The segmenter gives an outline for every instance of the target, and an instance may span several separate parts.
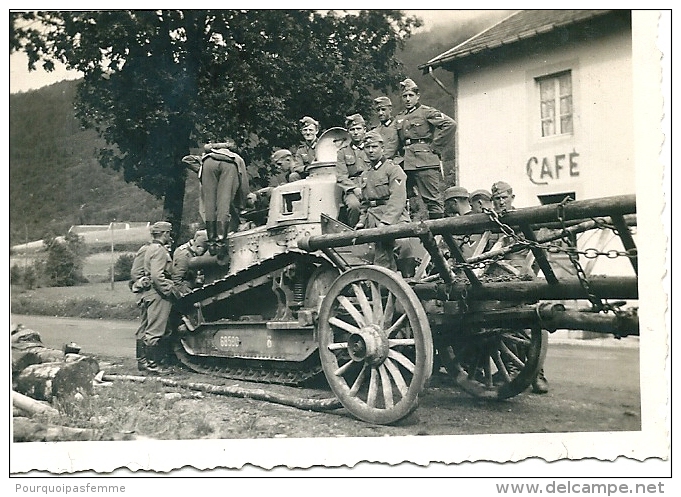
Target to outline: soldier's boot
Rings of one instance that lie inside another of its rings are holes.
[[[548,386],[548,382],[544,374],[543,367],[539,372],[537,376],[534,380],[532,384],[532,393],[543,394],[548,393],[549,388]]]
[[[166,375],[172,373],[172,371],[161,364],[162,358],[162,351],[157,345],[152,347],[146,347],[147,362],[146,364],[145,371],[147,374],[158,375]]]
[[[136,351],[137,367],[138,371],[146,371],[147,365],[146,351],[144,343],[142,339],[136,339]]]
[[[211,255],[216,255],[217,251],[217,221],[205,221],[208,241],[207,246],[208,246],[208,250]]]
[[[225,266],[229,263],[228,243],[227,234],[227,230],[229,225],[229,221],[217,221],[217,230],[216,255],[218,260],[218,264]]]

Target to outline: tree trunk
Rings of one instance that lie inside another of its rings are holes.
[[[80,392],[90,395],[93,391],[92,381],[99,370],[99,364],[95,359],[79,355],[74,361],[51,362],[31,365],[22,370],[14,379],[14,389],[18,392],[38,400],[50,401],[54,398]]]
[[[12,391],[12,398],[13,406],[21,411],[30,415],[43,414],[57,415],[59,412],[48,404],[33,399],[16,391]]]
[[[173,228],[173,237],[175,242],[173,250],[177,244],[181,231],[186,180],[186,174],[185,170],[181,165],[181,159],[188,151],[178,157],[176,152],[175,157],[177,165],[177,174],[173,176],[172,180],[169,184],[164,195],[164,201],[163,212],[164,218],[172,224]]]

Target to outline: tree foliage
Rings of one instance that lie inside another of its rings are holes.
[[[28,55],[31,68],[40,62],[48,71],[56,60],[85,74],[75,101],[77,115],[84,127],[95,129],[107,144],[99,150],[99,163],[123,172],[126,181],[133,182],[164,201],[164,215],[178,227],[182,212],[186,174],[180,158],[203,142],[232,137],[237,141],[237,148],[249,164],[260,164],[255,180],[268,174],[267,159],[274,148],[289,146],[298,141],[297,120],[304,115],[313,115],[325,128],[340,125],[349,112],[369,112],[372,93],[394,89],[404,74],[395,54],[420,21],[399,11],[381,10],[346,13],[293,10],[120,10],[112,11],[55,11],[12,14],[11,50],[22,50]]]

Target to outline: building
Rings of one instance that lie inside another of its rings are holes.
[[[632,29],[631,10],[525,10],[516,12],[493,26],[423,64],[420,69],[438,79],[455,97],[455,118],[458,124],[455,147],[458,182],[470,191],[482,188],[489,190],[494,181],[503,180],[514,186],[517,207],[560,201],[566,196],[582,199],[635,193],[633,98]],[[447,72],[435,72],[439,67]]]

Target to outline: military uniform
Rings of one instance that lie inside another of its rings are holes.
[[[171,278],[172,260],[168,250],[160,241],[154,240],[150,244],[145,254],[144,269],[148,273],[152,283],[151,287],[143,292],[141,297],[142,303],[144,327],[142,339],[146,351],[145,355],[150,364],[161,360],[159,350],[159,342],[166,333],[167,324],[172,306],[172,302],[177,293]]]
[[[239,155],[226,148],[215,148],[212,144],[207,145],[209,151],[202,158],[202,164],[200,173],[206,224],[209,240],[213,241],[217,239],[226,237],[228,232],[236,231],[239,223],[239,210],[247,205],[247,196],[250,191],[248,177],[245,163]]]
[[[359,178],[363,171],[367,169],[369,162],[363,148],[365,143],[361,142],[359,143],[348,143],[342,146],[337,152],[336,171],[337,182],[343,192],[343,201],[347,209],[346,218],[342,220],[351,227],[355,226],[359,220],[361,208],[360,201],[355,190],[360,188]],[[364,119],[357,114],[347,117],[346,123],[346,127],[357,125],[365,126]]]
[[[399,139],[394,117],[391,117],[385,121],[379,123],[375,128],[381,135],[383,139],[384,157],[392,159],[396,156],[399,145]],[[392,108],[392,103],[390,99],[385,96],[374,98],[374,103],[377,110],[381,108]]]
[[[362,214],[359,225],[368,228],[372,228],[391,225],[403,222],[409,222],[409,217],[406,207],[407,196],[406,191],[406,175],[402,168],[389,159],[383,158],[375,164],[369,164],[367,169],[362,172],[360,179],[362,194]],[[375,264],[397,271],[395,256],[395,240],[388,240],[375,243]],[[366,141],[374,139],[381,140],[380,134],[373,130],[367,136]]]
[[[318,143],[317,138],[311,143],[304,141],[299,144],[293,153],[294,157],[294,172],[300,174],[304,174],[307,168],[312,162],[316,161],[316,147]]]
[[[196,273],[190,267],[190,260],[198,255],[195,242],[200,236],[203,244],[206,236],[198,232],[194,239],[176,248],[173,254],[172,263],[171,280],[179,292],[183,295],[192,291],[195,285]]]
[[[441,163],[440,156],[444,147],[452,140],[455,130],[456,124],[453,119],[436,109],[417,103],[414,107],[399,113],[396,117],[396,124],[399,140],[399,152],[402,157],[402,166],[407,173],[409,181],[409,187],[415,186],[427,207],[430,218],[439,218],[443,217],[442,178]],[[408,79],[401,83],[404,93],[410,90],[418,92],[418,87]]]

